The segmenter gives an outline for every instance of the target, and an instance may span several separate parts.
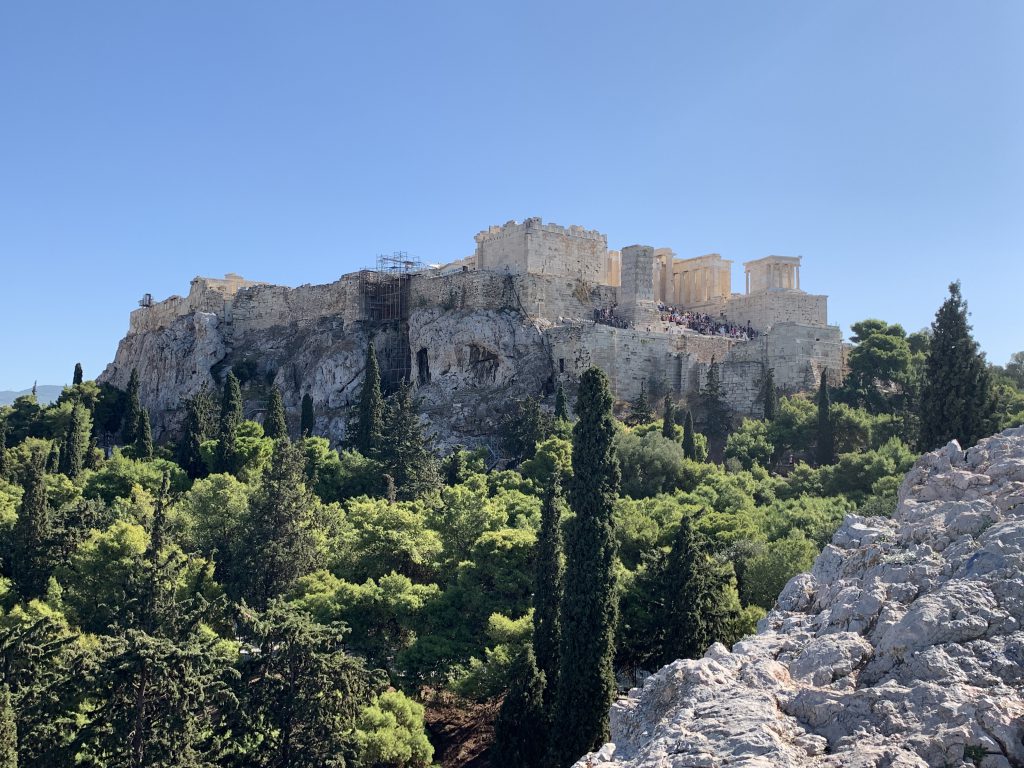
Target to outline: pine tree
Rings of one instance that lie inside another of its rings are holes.
[[[449,486],[455,486],[465,481],[467,474],[467,466],[464,453],[461,447],[457,447],[446,459],[443,468],[445,484]]]
[[[822,369],[820,379],[819,390],[816,398],[818,410],[818,414],[816,438],[816,459],[819,466],[829,465],[835,463],[835,443],[834,430],[831,415],[831,401],[828,389],[827,370]]]
[[[300,436],[303,438],[312,436],[315,425],[315,416],[312,397],[308,392],[303,397],[301,402],[300,423]]]
[[[288,436],[288,429],[281,391],[277,386],[272,386],[266,409],[266,415],[263,423],[264,435],[269,438],[275,439]]]
[[[153,444],[152,433],[149,415],[147,409],[143,408],[140,411],[138,427],[136,431],[135,456],[136,459],[151,459],[153,456]]]
[[[73,407],[72,414],[65,432],[60,459],[59,471],[71,479],[76,479],[84,467],[87,452],[90,448],[90,442],[91,422],[88,411],[83,405],[78,404]]]
[[[533,649],[536,656],[536,663],[546,677],[544,700],[549,712],[555,699],[561,638],[560,602],[562,598],[564,575],[564,558],[559,480],[556,473],[546,494],[541,511],[541,526],[537,542],[533,602],[534,611],[533,634]]]
[[[229,371],[226,377],[223,390],[217,437],[218,441],[216,457],[217,471],[225,473],[234,473],[238,471],[239,460],[236,443],[237,439],[237,430],[243,419],[243,406],[239,382],[233,371]]]
[[[74,368],[72,385],[74,386],[82,384],[83,380],[83,369],[81,363],[76,363]]]
[[[687,409],[685,416],[682,445],[683,449],[684,457],[691,460],[697,460],[695,433],[693,420],[691,412]]]
[[[545,676],[538,668],[532,649],[528,645],[517,658],[510,671],[511,686],[502,703],[494,728],[494,743],[490,753],[491,763],[496,766],[514,766],[518,768],[545,768],[547,735],[549,723],[544,704]]]
[[[284,601],[274,601],[265,613],[260,613],[244,608],[239,612],[240,635],[254,652],[245,654],[240,663],[241,680],[238,686],[241,696],[240,741],[258,746],[245,756],[243,763],[248,768],[303,768],[356,765],[352,751],[353,726],[359,712],[371,698],[371,677],[361,660],[346,653],[343,642],[346,629],[341,623],[322,623],[312,620],[304,610]]]
[[[410,382],[403,382],[398,391],[389,398],[383,430],[388,439],[383,445],[380,458],[394,481],[399,499],[407,500],[417,498],[437,487],[440,481],[436,459],[427,447],[419,415],[414,406]]]
[[[647,395],[645,383],[641,382],[641,386],[639,394],[630,406],[630,423],[634,425],[639,425],[649,423],[653,417],[653,410]]]
[[[242,562],[237,572],[246,576],[241,583],[234,585],[234,592],[244,597],[249,604],[261,609],[266,607],[270,600],[291,588],[297,579],[313,570],[318,558],[317,539],[313,518],[313,499],[304,482],[305,455],[300,444],[293,444],[284,437],[275,441],[273,454],[260,486],[250,505],[249,515],[245,525],[240,548]]]
[[[991,377],[983,355],[971,333],[966,302],[962,298],[959,281],[949,285],[949,295],[937,312],[931,327],[932,332],[920,397],[920,447],[924,450],[932,450],[955,438],[965,449],[996,429],[995,406],[991,389]]]
[[[362,386],[351,431],[351,446],[365,456],[372,457],[378,455],[381,449],[384,412],[384,403],[382,394],[380,373],[374,345],[371,339],[368,345]]]
[[[661,584],[663,615],[658,623],[663,627],[663,639],[659,666],[681,658],[690,659],[700,658],[712,641],[712,622],[710,614],[713,609],[715,583],[710,576],[706,541],[694,530],[689,516],[684,516],[680,522],[671,551],[666,559]]]
[[[605,373],[593,367],[582,375],[575,409],[578,419],[573,430],[573,479],[569,491],[570,508],[576,513],[567,534],[565,582],[561,611],[562,627],[556,709],[551,744],[555,764],[567,766],[588,751],[596,749],[608,739],[608,712],[616,691],[612,664],[617,610],[615,579],[616,551],[612,509],[618,493],[620,472],[613,445],[615,430],[611,397]]]
[[[662,435],[667,438],[674,440],[676,435],[675,426],[676,411],[674,402],[671,394],[667,394],[665,398],[663,413]]]
[[[13,555],[11,563],[11,574],[21,596],[25,600],[41,597],[46,593],[47,583],[52,571],[51,546],[53,534],[51,513],[48,507],[46,495],[44,461],[42,452],[37,451],[32,454],[26,466],[22,480],[23,494],[16,521],[12,533]]]
[[[775,420],[778,409],[778,392],[774,380],[774,369],[768,368],[766,372],[763,388],[762,396],[764,405],[763,410],[764,420],[770,422]]]
[[[140,382],[137,369],[133,368],[130,375],[127,391],[126,404],[122,425],[121,440],[122,445],[134,445],[137,438],[137,430],[139,422],[139,415],[142,409],[140,399]]]
[[[503,449],[510,457],[515,464],[531,458],[536,454],[536,444],[551,436],[554,427],[552,417],[541,408],[540,401],[535,397],[529,396],[519,402],[503,421],[500,427],[500,436]]]
[[[556,392],[554,418],[559,420],[569,421],[569,415],[566,398],[564,392],[563,385],[559,382]]]
[[[185,412],[184,433],[178,444],[176,453],[178,463],[191,479],[206,477],[207,468],[202,456],[201,444],[214,436],[216,429],[216,402],[209,388],[204,386],[200,391],[191,397],[184,399],[182,403]]]

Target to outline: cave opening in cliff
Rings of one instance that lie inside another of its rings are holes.
[[[430,374],[428,352],[426,348],[421,348],[417,353],[418,383],[424,385],[430,383]]]

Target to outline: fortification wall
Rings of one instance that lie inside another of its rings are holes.
[[[830,384],[838,387],[845,372],[845,360],[841,332],[838,326],[810,326],[793,323],[778,323],[766,334],[747,344],[738,346],[730,353],[730,359],[737,361],[756,361],[772,368],[776,385],[784,394],[818,387],[821,371],[826,369]]]
[[[325,316],[340,317],[347,323],[359,320],[363,310],[357,273],[328,284],[320,285],[304,285],[293,288],[269,285],[261,285],[242,289],[236,295],[229,309],[229,319],[234,334],[241,335],[249,332],[265,330],[272,327],[293,325],[304,327],[312,325]]]
[[[519,274],[532,274],[576,277],[594,283],[607,282],[608,260],[607,237],[602,233],[577,226],[563,227],[552,223],[544,224],[540,218],[529,218],[521,222],[510,221],[501,226],[494,226],[477,234],[476,265],[478,269]]]
[[[779,323],[794,323],[806,325],[827,326],[827,296],[810,294],[793,291],[772,291],[764,293],[745,295],[733,295],[723,304],[714,304],[708,309],[695,307],[696,311],[706,312],[713,315],[724,311],[728,321],[740,325],[746,325],[748,321],[756,329],[765,330]]]
[[[413,275],[410,286],[410,304],[413,309],[423,309],[435,307],[464,310],[483,310],[512,308],[515,304],[515,299],[509,288],[509,276],[495,272],[474,270],[467,270],[440,276]]]

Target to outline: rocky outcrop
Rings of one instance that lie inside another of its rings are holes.
[[[965,452],[955,442],[920,459],[903,482],[892,519],[848,516],[810,571],[791,580],[756,634],[728,650],[717,644],[700,660],[677,661],[656,673],[612,708],[612,743],[576,764],[590,768],[674,768],[715,766],[854,767],[980,766],[990,768],[1024,765],[1024,427],[998,434]]]
[[[550,390],[553,373],[551,355],[540,329],[518,312],[501,309],[472,310],[423,308],[412,310],[404,329],[393,323],[347,322],[342,314],[326,314],[307,322],[279,322],[276,316],[254,320],[251,313],[232,322],[216,314],[196,311],[132,331],[120,342],[115,358],[99,379],[124,389],[133,367],[140,371],[140,399],[150,412],[156,439],[172,436],[182,423],[181,400],[208,386],[216,389],[225,370],[247,363],[249,377],[243,389],[246,417],[260,419],[270,382],[281,389],[292,428],[296,431],[303,394],[311,394],[317,419],[317,433],[342,441],[350,407],[356,400],[361,384],[368,340],[373,337],[383,369],[405,358],[427,426],[440,452],[455,444],[473,445],[493,436],[498,423],[514,401]],[[256,305],[273,308],[273,302],[265,298]]]

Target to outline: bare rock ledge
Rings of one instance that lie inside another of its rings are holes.
[[[1024,427],[1005,431],[964,452],[956,442],[922,457],[904,479],[892,519],[848,516],[808,573],[793,577],[755,635],[728,649],[716,644],[699,660],[678,661],[658,671],[612,707],[612,742],[577,763],[580,768],[677,768],[726,766],[800,768],[836,766],[863,768],[979,765],[986,768],[1024,765]]]

